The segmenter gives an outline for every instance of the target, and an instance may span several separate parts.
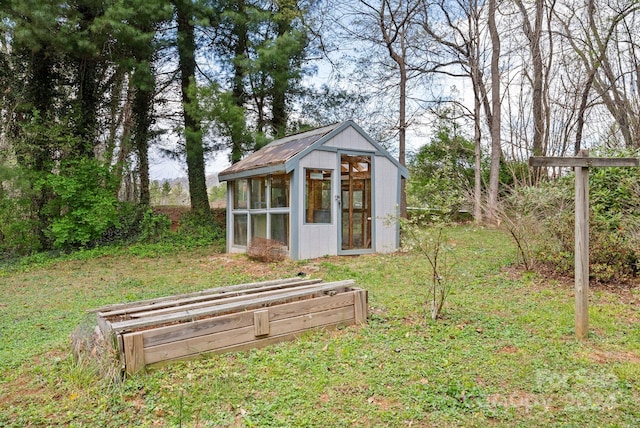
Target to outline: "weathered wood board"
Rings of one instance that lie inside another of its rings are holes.
[[[318,280],[302,280],[298,278],[246,284],[216,288],[195,293],[117,305],[110,305],[95,310],[99,327],[102,333],[116,349],[127,373],[132,374],[142,370],[146,366],[179,359],[191,358],[202,354],[242,350],[292,339],[307,330],[366,323],[368,308],[367,290],[355,287],[355,282],[350,280],[325,283]]]

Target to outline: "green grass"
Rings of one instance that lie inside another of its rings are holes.
[[[521,273],[509,265],[517,258],[511,241],[499,231],[461,226],[451,230],[456,260],[453,290],[438,322],[430,322],[425,287],[430,273],[427,262],[417,255],[405,253],[260,264],[239,256],[221,254],[214,247],[159,252],[149,248],[22,264],[0,272],[0,426],[282,426],[286,427],[419,426],[639,426],[640,422],[640,294],[638,289],[594,289],[590,300],[591,337],[582,344],[573,335],[573,299],[571,282],[546,280],[533,273]],[[107,304],[156,297],[234,283],[292,276],[301,270],[329,281],[352,278],[369,291],[370,316],[367,326],[311,332],[294,341],[247,352],[219,355],[155,368],[120,382],[100,375],[97,365],[72,358],[70,334],[88,321],[86,310]]]

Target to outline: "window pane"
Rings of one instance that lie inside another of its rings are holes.
[[[234,209],[246,209],[247,207],[248,184],[246,179],[234,180]]]
[[[250,182],[251,194],[250,202],[251,206],[251,209],[267,209],[266,188],[266,177],[252,178]]]
[[[271,214],[271,239],[279,242],[288,247],[289,243],[289,214]]]
[[[276,208],[289,207],[289,175],[278,175],[271,178],[271,208]]]
[[[305,219],[307,223],[331,223],[331,203],[332,199],[331,188],[331,182],[332,170],[306,169],[306,176]]]
[[[234,221],[233,225],[234,233],[234,237],[233,241],[234,245],[245,246],[247,245],[247,214],[237,214],[233,216]]]
[[[267,238],[267,218],[266,214],[252,214],[251,217],[251,236],[252,240],[255,238]]]

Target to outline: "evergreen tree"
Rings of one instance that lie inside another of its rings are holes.
[[[244,0],[219,0],[212,3],[210,10],[213,25],[217,28],[216,34],[219,38],[219,42],[215,44],[215,49],[222,60],[224,69],[229,73],[229,82],[231,89],[228,95],[219,94],[218,107],[214,117],[230,140],[231,152],[230,158],[232,163],[239,162],[246,151],[252,149],[253,139],[247,128],[245,108],[249,99],[249,92],[246,85],[249,61],[248,52],[250,42],[249,37],[249,30],[252,12],[255,8]]]
[[[3,50],[2,60],[11,71],[3,97],[2,115],[7,124],[1,134],[8,149],[3,160],[8,166],[15,164],[30,184],[21,186],[20,196],[32,201],[28,213],[36,235],[40,237],[38,247],[83,245],[117,223],[117,217],[104,212],[102,216],[107,222],[96,221],[89,226],[91,211],[115,206],[119,175],[114,169],[122,168],[127,159],[131,121],[113,119],[131,117],[122,94],[123,83],[128,81],[138,107],[133,109],[137,126],[133,136],[139,141],[149,141],[150,117],[143,118],[140,112],[149,113],[149,103],[155,93],[148,79],[139,77],[146,66],[148,71],[153,51],[154,23],[170,17],[159,3],[152,0],[138,0],[126,3],[122,0],[103,1],[77,0],[71,2],[8,0],[0,5],[6,35],[3,41],[12,45]],[[75,186],[82,187],[100,199],[83,198],[83,206],[71,190]],[[145,168],[146,147],[140,150],[139,165]],[[74,235],[67,233],[74,224],[78,232]],[[121,141],[115,143],[118,128]],[[117,163],[111,157],[115,152],[118,156]],[[148,183],[142,183],[148,194]],[[95,174],[86,173],[93,167]],[[3,187],[16,185],[1,183]]]
[[[205,220],[211,217],[211,214],[206,186],[204,152],[198,102],[196,94],[196,55],[195,22],[197,9],[192,0],[173,0],[177,23],[177,44],[178,50],[184,125],[186,160],[187,164],[191,210],[196,216]]]
[[[306,71],[302,66],[308,55],[309,37],[303,18],[309,12],[293,0],[256,2],[246,0],[218,0],[210,2],[210,20],[216,27],[214,44],[223,72],[223,78],[216,82],[213,96],[218,98],[208,103],[216,108],[212,114],[220,134],[229,141],[232,163],[239,161],[246,152],[257,149],[271,138],[283,137],[288,130],[294,95],[303,94],[298,85]],[[316,2],[310,2],[310,8]]]

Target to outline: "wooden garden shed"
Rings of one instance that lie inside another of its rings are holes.
[[[351,120],[282,138],[274,141],[218,174],[220,181],[227,181],[227,252],[245,252],[253,239],[262,238],[278,243],[291,259],[307,259],[330,255],[348,255],[381,252],[394,252],[399,246],[399,214],[401,177],[407,177],[409,171]]]

